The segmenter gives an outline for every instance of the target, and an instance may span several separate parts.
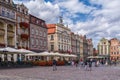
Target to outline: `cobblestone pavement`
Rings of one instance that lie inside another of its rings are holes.
[[[110,66],[98,67],[94,67],[93,66],[92,71],[85,71],[84,68],[77,67],[77,68],[73,66],[57,66],[57,71],[53,71],[52,68],[53,67],[40,67],[26,68],[10,69],[0,69],[0,80],[120,80],[120,66]]]

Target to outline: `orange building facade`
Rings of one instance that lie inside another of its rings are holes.
[[[116,38],[114,38],[110,40],[110,59],[113,60],[119,60],[120,58],[120,41]]]

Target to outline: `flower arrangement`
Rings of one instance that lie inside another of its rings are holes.
[[[29,35],[27,34],[21,34],[21,38],[23,38],[28,39]]]
[[[29,24],[25,22],[20,22],[20,27],[28,28],[29,26]]]
[[[65,65],[65,62],[63,61],[57,61],[57,65],[60,66]]]
[[[52,60],[48,61],[40,60],[42,61],[34,61],[31,63],[35,66],[52,66],[53,63]],[[63,61],[57,61],[57,65],[60,66],[65,65],[65,62]]]
[[[0,43],[0,46],[5,47],[5,44]]]
[[[47,61],[47,66],[52,66],[52,62],[53,63],[50,59],[50,61]]]
[[[46,66],[47,64],[47,62],[45,61],[39,61],[38,64],[40,66]]]

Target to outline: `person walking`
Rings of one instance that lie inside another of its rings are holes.
[[[75,66],[78,67],[79,61],[80,60],[76,60],[75,62]]]
[[[115,58],[114,63],[115,67],[117,64],[117,60]]]
[[[57,70],[57,66],[56,68],[57,64],[57,62],[54,58],[53,61],[53,71],[56,71]]]
[[[85,59],[84,64],[85,70],[88,70],[88,61],[86,60]]]
[[[89,67],[89,71],[93,70],[92,69],[92,59],[90,59],[88,63]]]

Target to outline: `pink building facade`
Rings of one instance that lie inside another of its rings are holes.
[[[47,33],[47,28],[44,20],[38,18],[32,15],[30,15],[30,50],[37,52],[41,52],[46,51],[48,50],[48,46]]]

